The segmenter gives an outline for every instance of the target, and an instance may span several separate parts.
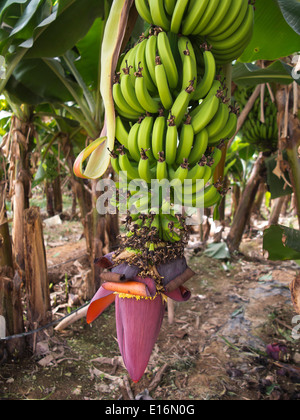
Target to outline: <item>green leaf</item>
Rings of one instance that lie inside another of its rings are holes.
[[[208,245],[206,251],[205,249],[204,255],[208,256],[208,257],[220,260],[224,260],[229,259],[231,258],[229,250],[226,243],[224,242],[222,243],[216,243],[210,244]]]
[[[276,1],[274,0],[256,0],[255,7],[256,8],[255,17],[254,34],[248,46],[238,61],[248,63],[259,60],[274,60],[291,55],[299,51],[300,45],[300,37],[286,22]]]
[[[30,21],[32,19],[38,8],[43,1],[44,0],[31,0],[31,1],[26,8],[24,12],[21,16],[17,23],[14,27],[10,35],[11,36],[13,36],[19,32],[26,27],[26,26]]]
[[[300,4],[298,0],[277,0],[278,3],[284,17],[286,21],[291,27],[292,29],[300,35]]]
[[[237,62],[233,67],[233,79],[234,83],[240,86],[255,86],[259,84],[267,83],[290,84],[293,82],[293,78],[291,74],[293,67],[289,66],[284,63],[280,61],[276,61],[269,66],[263,69],[262,68],[250,63],[241,63]]]
[[[10,95],[18,99],[22,103],[33,105],[46,102],[63,102],[72,101],[73,97],[65,86],[43,60],[39,59],[23,59],[16,67],[12,76],[7,83],[6,88]],[[59,73],[64,74],[63,69],[58,60],[49,59]],[[68,80],[77,93],[81,95],[81,91],[78,90],[78,86],[73,81]]]
[[[291,260],[296,260],[300,259],[300,232],[294,229],[288,228],[284,226],[279,225],[277,226],[272,226],[264,231],[264,236],[263,245],[263,249],[269,253],[268,259],[274,261],[278,260],[282,261]]]
[[[275,199],[283,196],[293,194],[293,189],[289,186],[288,186],[283,178],[280,178],[272,172],[275,170],[277,163],[277,155],[269,157],[265,162],[267,170],[267,182],[272,199]],[[287,170],[284,174],[285,178],[290,184],[289,174]]]
[[[80,59],[75,62],[75,64],[81,75],[87,84],[93,87],[97,86],[99,75],[101,48],[103,36],[104,26],[104,22],[101,18],[97,18],[94,23],[85,37],[77,43],[76,47],[80,54]]]
[[[104,1],[94,0],[70,0],[64,1],[60,0],[56,19],[41,31],[36,34],[38,35],[28,53],[27,57],[35,58],[42,57],[51,57],[60,56],[70,49],[72,49],[76,43],[86,35],[93,24],[96,18],[104,16]]]
[[[2,19],[4,13],[12,6],[14,7],[17,4],[24,4],[29,1],[27,0],[8,0],[0,2],[3,4],[0,7],[0,19]]]

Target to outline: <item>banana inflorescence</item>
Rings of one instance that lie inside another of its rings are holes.
[[[128,180],[143,179],[150,187],[153,180],[175,182],[184,187],[181,193],[173,189],[168,199],[160,195],[158,209],[151,209],[151,193],[142,199],[133,193],[130,197],[130,203],[136,210],[136,225],[144,226],[147,219],[147,229],[158,234],[161,241],[174,243],[181,240],[186,231],[181,219],[175,214],[174,205],[175,201],[186,207],[213,206],[219,202],[222,196],[222,185],[214,181],[214,173],[222,157],[223,146],[237,131],[237,108],[231,106],[220,65],[237,59],[252,37],[254,8],[250,0],[135,0],[136,7],[141,17],[151,25],[149,30],[141,36],[139,42],[120,58],[114,81],[113,91],[116,113],[116,138],[119,143],[111,153],[113,170],[127,172]],[[135,228],[129,235],[136,235],[139,229]],[[151,216],[152,211],[157,213],[156,217]],[[163,210],[169,210],[169,214],[164,214]]]

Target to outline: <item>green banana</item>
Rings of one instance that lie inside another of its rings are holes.
[[[141,123],[141,125],[138,134],[138,144],[139,150],[143,149],[145,150],[149,150],[148,155],[150,159],[150,160],[154,160],[154,158],[152,152],[152,133],[154,122],[154,118],[151,116],[146,116]]]
[[[173,103],[173,99],[169,86],[166,70],[164,66],[161,61],[159,56],[156,56],[156,61],[155,74],[157,87],[160,99],[163,107],[168,110],[172,107]]]
[[[159,55],[163,64],[165,68],[170,88],[172,89],[176,89],[178,84],[179,79],[178,72],[175,60],[172,51],[168,37],[166,32],[159,32],[157,39],[157,44]],[[161,3],[163,1],[159,0]]]
[[[164,154],[164,152],[160,152],[159,155],[159,159],[157,163],[156,172],[156,177],[158,181],[167,180],[168,178],[168,169]]]
[[[170,21],[168,17],[167,16],[164,6],[164,2],[161,0],[149,0],[149,3],[152,20],[152,23],[160,27],[165,31],[169,31],[170,29]]]
[[[176,125],[174,121],[174,117],[170,116],[172,117],[168,120],[168,125],[167,129],[166,138],[165,153],[166,161],[168,165],[172,165],[175,163],[176,157],[177,146],[178,136],[178,130]]]
[[[177,1],[173,12],[172,17],[170,29],[171,32],[176,33],[176,34],[180,32],[180,30],[183,18],[189,2],[189,0],[179,0],[181,1]]]
[[[184,159],[183,163],[180,165],[176,171],[169,165],[169,175],[171,180],[179,180],[181,184],[183,184],[188,175],[189,170],[188,167],[188,160],[186,159]]]
[[[199,162],[191,169],[189,171],[186,179],[192,180],[193,184],[194,183],[198,180],[203,178],[205,174],[206,168],[206,164],[207,160],[205,156],[203,154],[203,157],[200,162]]]
[[[147,66],[146,55],[146,48],[148,41],[148,39],[144,39],[138,44],[135,57],[135,68],[137,72],[139,68],[143,68],[143,74],[147,88],[150,92],[156,92],[156,87],[152,80],[152,78],[150,74]]]
[[[180,135],[180,139],[177,152],[176,159],[176,163],[179,164],[184,160],[182,159],[188,159],[194,142],[194,132],[193,128],[191,124],[191,118],[189,115],[187,119],[181,129]]]
[[[212,171],[215,171],[216,168],[219,164],[222,158],[223,153],[222,150],[223,146],[224,148],[224,143],[221,143],[220,145],[214,148],[212,157],[212,161],[213,163],[211,167]]]
[[[140,69],[136,74],[135,90],[137,99],[138,100],[140,104],[146,112],[154,114],[158,113],[160,106],[159,107],[159,102],[154,99],[153,98],[150,94],[148,90],[146,85],[145,80],[142,74],[142,69]]]
[[[217,36],[223,33],[232,27],[232,26],[241,12],[241,10],[248,2],[248,0],[232,0],[232,2],[227,12],[224,16],[222,21],[217,28],[214,29],[213,36]]]
[[[141,154],[141,158],[138,167],[139,177],[147,182],[147,184],[151,184],[152,178],[152,174],[150,166],[150,162],[148,157],[147,154],[147,150],[142,149]]]
[[[229,117],[228,122],[223,130],[219,133],[215,137],[209,138],[208,144],[210,145],[214,145],[220,141],[221,140],[225,140],[229,139],[235,135],[237,127],[237,115],[234,113],[230,113]]]
[[[248,5],[248,0],[235,0],[241,5],[240,9],[237,4],[231,14],[235,15],[235,19],[233,20],[232,21],[231,25],[228,25],[228,28],[220,33],[216,33],[209,37],[210,42],[214,43],[215,42],[225,40],[232,36],[235,33],[242,23],[247,13],[248,9],[248,7],[252,7],[253,6]]]
[[[204,203],[204,207],[207,208],[211,207],[217,203],[220,200],[221,196],[218,190],[216,185],[210,185],[204,189],[204,191],[203,195],[195,194],[188,196],[190,195],[185,195],[183,200],[180,200],[182,204],[183,205],[187,207],[192,207],[197,208],[202,205],[203,201]]]
[[[119,174],[121,171],[121,169],[119,163],[119,156],[114,152],[110,152],[111,156],[111,165],[114,171],[119,175]]]
[[[216,96],[212,96],[207,102],[203,103],[203,105],[196,115],[192,118],[192,124],[195,134],[197,134],[205,128],[212,120],[218,111],[220,103],[219,98]]]
[[[221,103],[219,109],[217,113],[211,122],[207,127],[208,137],[213,137],[217,135],[221,130],[223,130],[227,123],[229,118],[229,114],[230,110],[227,104],[228,103]]]
[[[188,110],[189,103],[193,96],[194,91],[193,82],[193,80],[190,85],[184,90],[181,91],[181,92],[176,99],[171,109],[171,114],[174,118],[174,121],[177,127],[182,123],[184,117]]]
[[[125,150],[123,149],[121,149],[119,157],[119,164],[120,168],[123,172],[127,172],[127,175],[128,179],[132,180],[139,179],[139,173],[138,168],[131,163]]]
[[[211,21],[219,5],[220,1],[221,0],[210,0],[204,14],[198,24],[193,31],[192,34],[195,35],[203,34],[203,32],[205,28]]]
[[[194,143],[193,147],[189,156],[189,162],[191,166],[192,166],[199,162],[202,158],[207,148],[208,144],[208,134],[206,129],[205,128],[199,132],[195,137]]]
[[[211,97],[216,95],[220,97],[222,94],[223,93],[222,86],[221,82],[217,80],[216,79],[213,83],[212,87],[208,94],[207,95],[199,105],[196,105],[198,106],[189,112],[190,116],[193,117],[201,110],[206,102],[208,102]]]
[[[212,87],[216,74],[216,64],[214,56],[210,50],[209,52],[207,45],[205,45],[205,50],[203,55],[205,64],[205,72],[204,76],[201,81],[195,89],[194,97],[195,101],[203,98],[208,94]]]
[[[187,15],[183,22],[182,27],[182,34],[186,36],[192,34],[194,30],[197,26],[203,16],[208,5],[210,1],[211,0],[197,0],[193,2],[192,7],[189,8],[188,11]]]
[[[167,122],[166,123],[166,118],[163,114],[163,111],[161,111],[160,116],[156,118],[153,126],[152,139],[152,152],[155,159],[159,160],[160,158],[159,154],[165,150],[165,137]]]
[[[144,20],[148,23],[151,24],[153,23],[152,16],[149,7],[148,0],[135,0],[135,5],[137,10],[139,14],[142,18]]]
[[[164,4],[166,12],[171,16],[172,16],[174,10],[176,5],[177,0],[164,0]]]
[[[115,136],[121,145],[128,149],[128,140],[129,134],[125,126],[123,121],[120,116],[117,116],[116,119],[116,129]]]
[[[124,74],[122,78],[121,79],[121,88],[123,96],[128,105],[137,112],[141,114],[145,113],[145,111],[140,104],[137,98],[134,86],[132,84],[130,77],[130,69],[132,68],[127,65],[127,67],[123,69]]]
[[[114,102],[115,102],[118,113],[126,118],[128,117],[128,119],[137,120],[140,116],[141,114],[129,106],[124,97],[122,92],[120,83],[116,82],[113,86],[113,94]]]
[[[138,144],[138,136],[139,130],[141,126],[141,120],[140,120],[132,126],[129,133],[128,138],[128,149],[131,156],[136,162],[139,162],[140,158],[140,150]]]
[[[181,57],[182,63],[183,72],[182,79],[182,86],[181,90],[184,90],[188,85],[189,87],[190,82],[194,80],[194,86],[198,85],[197,84],[197,64],[194,49],[190,40],[186,37],[183,36],[178,39],[178,49]]]
[[[202,35],[209,35],[215,31],[217,29],[224,19],[231,5],[235,0],[221,0],[216,11],[216,12],[211,20],[205,27],[202,31]]]
[[[157,36],[155,35],[151,35],[153,36],[150,36],[147,42],[145,52],[146,64],[150,75],[155,86],[156,86],[155,65],[156,61],[157,43]]]
[[[249,32],[251,35],[252,33],[254,22],[254,10],[251,4],[248,8],[246,15],[244,19],[237,30],[229,37],[218,41],[216,39],[213,41],[213,45],[215,48],[222,49],[225,53],[228,49],[233,48],[243,42],[249,36]]]

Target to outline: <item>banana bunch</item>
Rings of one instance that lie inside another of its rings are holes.
[[[165,31],[186,36],[195,37],[199,36],[212,46],[214,54],[218,64],[228,63],[240,56],[250,41],[253,33],[254,9],[252,1],[246,0],[136,0],[135,3],[140,16],[148,23],[159,27]]]
[[[266,90],[264,96],[263,110],[264,114],[264,124],[262,121],[262,113],[261,98],[257,99],[242,128],[241,132],[246,141],[257,146],[260,151],[267,152],[276,150],[278,141],[277,110],[276,105],[272,102],[270,94],[268,90]],[[235,93],[235,98],[242,109],[245,106],[253,92],[253,88],[245,89],[239,88]]]
[[[126,172],[128,183],[125,187],[129,211],[135,215],[156,214],[157,217],[146,219],[138,215],[136,227],[140,224],[139,229],[135,228],[129,235],[140,235],[146,228],[156,233],[161,241],[175,243],[182,241],[185,234],[185,223],[175,215],[175,203],[187,207],[212,207],[222,199],[222,186],[214,181],[214,173],[223,155],[222,148],[226,141],[236,133],[237,121],[237,110],[229,105],[222,74],[218,72],[218,68],[214,50],[199,37],[189,38],[187,32],[183,34],[181,22],[186,22],[187,17],[183,11],[195,10],[196,1],[160,1],[153,7],[156,2],[148,1],[136,1],[137,7],[141,15],[148,13],[156,17],[153,21],[160,26],[152,26],[149,31],[141,36],[138,43],[120,57],[113,86],[113,95],[116,112],[116,139],[118,143],[111,153],[111,163],[116,173]],[[141,199],[135,191],[129,191],[130,181],[142,179],[148,186],[150,191],[154,179],[163,184],[165,179],[180,188],[170,189],[170,197],[163,197],[160,192],[158,208],[152,208],[152,198],[150,192]],[[170,27],[157,20],[160,10],[168,6],[167,20],[172,15]],[[209,27],[216,24],[214,12],[206,22]],[[222,50],[222,54],[232,53],[230,48]],[[254,11],[247,6],[244,15]],[[177,22],[177,29],[172,23],[173,17]],[[213,1],[205,4],[220,3]]]

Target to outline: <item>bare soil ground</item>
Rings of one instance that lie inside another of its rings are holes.
[[[167,310],[161,332],[146,372],[140,383],[132,384],[125,369],[121,366],[115,328],[114,307],[110,308],[90,327],[82,319],[62,333],[47,331],[44,342],[39,344],[39,355],[29,355],[25,360],[10,360],[0,366],[0,400],[99,400],[112,400],[150,397],[155,400],[295,400],[300,399],[300,340],[292,339],[292,319],[296,314],[291,302],[289,287],[297,272],[297,265],[293,263],[272,263],[264,260],[261,251],[261,238],[245,241],[242,248],[252,258],[239,256],[232,261],[226,262],[208,258],[196,250],[188,249],[186,254],[190,267],[198,274],[187,284],[192,292],[191,301],[175,305],[175,319],[173,325],[169,324]],[[61,316],[83,303],[78,291],[83,277],[88,274],[88,263],[85,251],[85,243],[81,236],[82,229],[79,222],[64,221],[61,225],[45,228],[52,302],[55,316]],[[279,360],[270,357],[266,351],[267,344],[282,344]]]

